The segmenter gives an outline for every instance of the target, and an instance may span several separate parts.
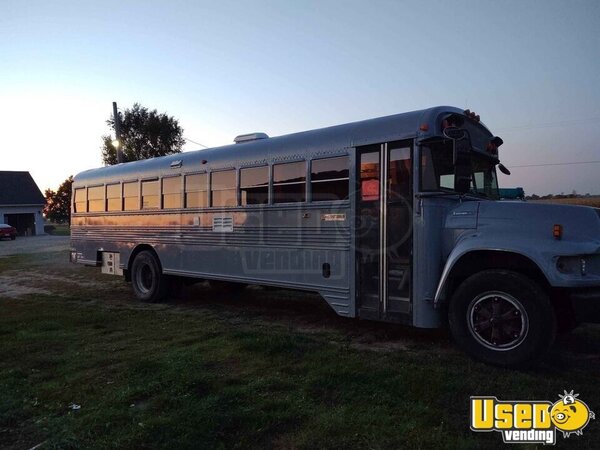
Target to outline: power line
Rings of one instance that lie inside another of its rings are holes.
[[[498,131],[506,132],[528,130],[538,128],[551,128],[569,126],[575,125],[588,122],[600,121],[600,117],[591,117],[589,118],[577,119],[561,121],[541,123],[537,124],[518,126],[499,128]],[[511,168],[520,168],[537,167],[556,166],[590,164],[596,164],[600,163],[599,159],[592,161],[565,162],[557,163],[533,164],[509,166]]]
[[[553,163],[539,164],[523,165],[519,165],[509,166],[509,168],[518,168],[535,167],[556,166],[570,165],[591,164],[596,164],[600,163],[600,159],[595,161],[589,161],[571,162]]]
[[[205,145],[198,142],[192,140],[185,137],[183,137],[184,139],[185,140],[194,144],[198,145],[207,149],[209,148],[209,147]]]
[[[589,118],[568,120],[564,121],[550,122],[528,125],[516,126],[500,128],[495,128],[495,130],[505,132],[527,130],[537,128],[551,128],[569,126],[575,125],[588,122],[596,121],[600,121],[600,117],[591,117]]]

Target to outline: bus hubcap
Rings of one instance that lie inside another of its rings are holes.
[[[137,283],[140,290],[144,293],[146,293],[152,289],[153,279],[152,270],[148,264],[143,264],[140,268],[138,272]]]
[[[467,321],[470,332],[481,345],[496,351],[504,351],[513,349],[520,345],[527,335],[529,323],[527,314],[522,304],[509,294],[502,292],[487,292],[472,300],[467,311]]]

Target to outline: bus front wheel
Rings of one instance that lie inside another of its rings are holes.
[[[144,250],[137,254],[133,262],[131,274],[132,287],[137,298],[146,302],[155,302],[165,299],[168,289],[168,278],[162,274],[160,264],[156,256],[152,252]]]
[[[556,333],[556,320],[553,308],[548,296],[533,280],[518,273],[505,270],[486,270],[473,275],[462,282],[452,296],[448,312],[450,330],[454,339],[462,349],[476,359],[491,364],[503,366],[519,366],[541,357],[553,343]]]

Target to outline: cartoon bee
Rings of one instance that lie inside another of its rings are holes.
[[[574,394],[574,391],[568,392],[565,390],[563,395],[559,394],[560,400],[556,401],[553,405],[550,412],[551,419],[557,429],[563,432],[563,437],[568,438],[573,432],[577,435],[583,434],[583,430],[588,424],[591,419],[595,419],[595,415],[583,401],[576,399],[580,394]]]

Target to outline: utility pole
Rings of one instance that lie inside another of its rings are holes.
[[[121,134],[120,120],[117,109],[117,103],[113,101],[113,115],[115,131],[115,135],[117,155],[117,163],[122,163],[124,158],[123,157],[122,145]]]

